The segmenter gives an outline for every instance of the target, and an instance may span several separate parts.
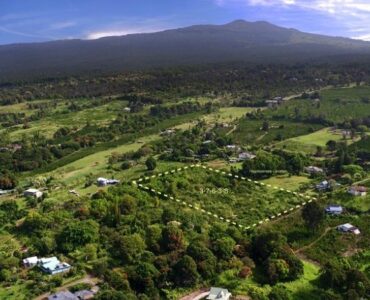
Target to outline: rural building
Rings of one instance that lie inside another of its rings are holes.
[[[339,205],[330,205],[326,207],[325,212],[328,214],[334,215],[338,215],[342,214],[343,210],[343,207]]]
[[[212,287],[208,296],[206,299],[209,300],[229,300],[231,296],[231,293],[226,289],[214,287]]]
[[[36,189],[31,188],[24,191],[23,195],[26,197],[31,197],[38,198],[42,197],[43,193],[40,191]]]
[[[46,299],[51,300],[81,300],[78,297],[69,291],[68,290],[66,291],[62,291],[51,295]]]
[[[360,230],[356,227],[349,223],[344,224],[340,225],[337,227],[337,231],[338,230],[342,232],[347,232],[352,233],[356,235],[359,235],[360,234]]]
[[[276,100],[266,100],[265,103],[269,108],[273,108],[278,106],[279,104],[280,103]]]
[[[26,267],[32,267],[36,265],[37,265],[38,261],[38,257],[36,256],[32,256],[34,257],[30,257],[23,259],[23,265]]]
[[[206,140],[201,143],[203,144],[208,144],[212,142],[211,140]]]
[[[323,181],[318,184],[316,184],[316,190],[320,191],[324,191],[329,189],[331,188],[330,183],[326,180]]]
[[[305,172],[309,173],[310,174],[320,174],[324,173],[324,170],[321,168],[314,166],[309,166],[304,168]]]
[[[94,293],[92,291],[88,290],[80,290],[82,291],[78,291],[73,294],[79,299],[82,300],[88,300],[93,298],[94,297]]]
[[[101,177],[97,179],[97,185],[100,186],[114,185],[119,183],[121,181],[114,179],[108,179]]]
[[[366,196],[367,194],[367,188],[363,186],[353,186],[348,190],[348,194],[349,193],[354,196]]]
[[[126,112],[131,112],[131,108],[129,107],[125,107],[124,110]]]
[[[173,129],[168,129],[166,130],[161,132],[160,135],[162,136],[171,135],[175,133],[175,130]]]
[[[4,190],[0,189],[0,196],[6,195],[7,194],[13,192],[13,190]]]
[[[55,274],[69,271],[71,267],[68,263],[62,262],[59,261],[57,257],[51,257],[49,258],[42,258],[38,260],[38,265],[40,266],[41,270],[45,272],[53,275]]]
[[[254,159],[257,156],[249,152],[243,152],[239,154],[238,157],[239,161],[250,160]]]

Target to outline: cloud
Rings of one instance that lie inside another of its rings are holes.
[[[98,39],[103,37],[112,36],[121,36],[130,34],[141,33],[145,33],[154,32],[158,30],[154,30],[146,29],[148,30],[136,28],[138,29],[132,28],[125,28],[123,29],[113,29],[109,30],[94,31],[89,33],[84,37],[87,39]]]
[[[49,27],[50,30],[59,30],[68,28],[73,27],[77,25],[77,22],[73,21],[63,21],[65,22],[60,22],[52,24]]]
[[[0,32],[3,32],[20,36],[32,38],[40,38],[45,40],[50,39],[54,39],[53,37],[47,36],[43,36],[35,34],[25,32],[11,29],[3,26],[0,26]]]
[[[345,29],[347,36],[351,36],[353,32],[363,32],[362,38],[367,37],[367,34],[370,34],[370,0],[214,0],[215,4],[221,7],[225,7],[229,6],[236,7],[260,7],[270,11],[267,13],[271,13],[270,8],[280,12],[279,15],[283,15],[284,10],[288,13],[305,14],[312,14],[312,21],[315,22],[325,20],[322,18],[327,18],[324,23],[330,24],[332,22]],[[297,26],[301,24],[302,23],[298,23]]]
[[[138,19],[134,18],[132,19],[128,19],[123,22],[118,22],[105,27],[90,31],[85,34],[85,39],[98,39],[103,37],[112,36],[119,36],[131,34],[142,33],[149,33],[156,32],[172,28],[172,23],[168,21],[172,18],[167,16],[167,19],[158,18],[144,19]],[[137,24],[133,27],[132,24]]]
[[[370,34],[366,34],[358,36],[354,36],[351,38],[359,40],[370,41]]]

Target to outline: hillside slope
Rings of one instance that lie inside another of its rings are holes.
[[[0,46],[0,79],[7,80],[14,78],[37,77],[44,77],[62,75],[75,75],[83,73],[121,71],[146,68],[207,63],[220,63],[234,61],[244,61],[254,63],[279,63],[302,62],[323,59],[327,62],[335,60],[341,61],[345,58],[358,58],[358,55],[370,55],[370,43],[345,38],[333,37],[304,33],[296,30],[279,27],[266,22],[249,22],[238,20],[224,25],[200,25],[148,34],[136,34],[118,37],[108,37],[95,40],[66,40],[43,43],[19,44]]]

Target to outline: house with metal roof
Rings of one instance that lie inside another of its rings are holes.
[[[68,290],[66,291],[61,291],[51,295],[46,299],[50,300],[81,300],[78,297],[69,291]]]
[[[64,262],[60,262],[58,258],[56,257],[52,257],[48,258],[43,258],[39,259],[38,264],[40,266],[41,270],[45,272],[53,275],[55,274],[69,271],[71,267],[68,263]]]
[[[226,289],[216,287],[212,287],[208,296],[206,299],[209,300],[229,300],[231,296],[231,293]]]
[[[349,223],[345,223],[347,224],[344,224],[337,226],[337,230],[343,232],[354,233],[352,234],[358,235],[360,234],[360,230],[356,227]]]
[[[343,207],[339,205],[330,205],[326,207],[325,212],[328,214],[334,215],[338,215],[342,214],[343,210]]]

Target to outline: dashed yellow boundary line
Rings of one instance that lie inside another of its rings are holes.
[[[294,192],[290,190],[268,184],[230,173],[226,172],[199,164],[193,164],[189,166],[182,167],[161,173],[153,175],[140,178],[131,182],[134,185],[142,189],[175,201],[185,206],[196,210],[222,221],[246,230],[251,229],[257,226],[293,212],[295,210],[299,209],[309,203],[318,199],[302,193]],[[196,205],[188,203],[185,201],[180,200],[156,190],[143,185],[142,182],[148,181],[154,178],[176,173],[183,172],[188,169],[192,169],[193,168],[200,168],[226,176],[245,181],[269,188],[285,192],[303,198],[308,199],[295,206],[280,212],[275,215],[270,216],[255,223],[249,226],[245,226],[240,224],[236,222],[213,213],[202,208]]]

